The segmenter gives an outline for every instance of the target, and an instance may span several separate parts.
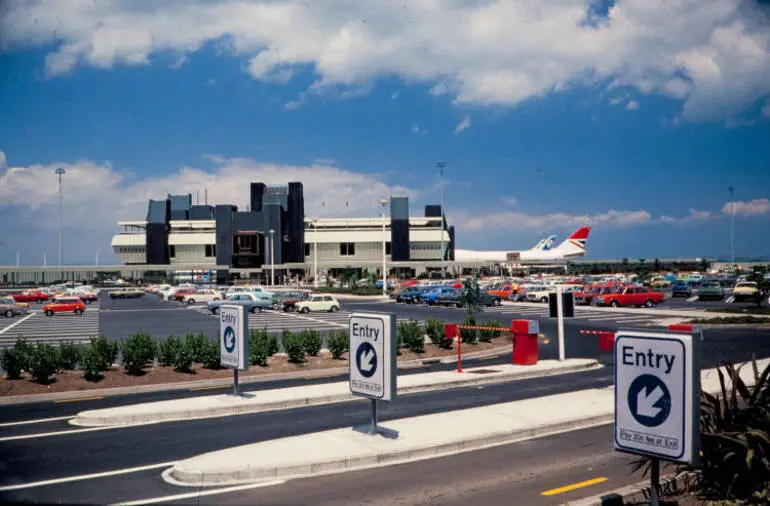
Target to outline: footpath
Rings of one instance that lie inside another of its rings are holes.
[[[687,319],[702,318],[729,317],[744,316],[740,313],[716,312],[701,310],[684,310],[673,308],[667,308],[660,306],[653,308],[617,307],[598,307],[597,306],[579,306],[579,311],[609,314],[622,314],[649,315],[665,317],[679,317]],[[503,305],[507,306],[532,308],[534,303],[503,301]],[[770,315],[750,315],[760,318],[770,318]]]
[[[362,399],[351,394],[348,381],[244,393],[240,396],[222,394],[131,405],[80,412],[70,423],[77,426],[98,427],[160,422],[235,415],[348,401]],[[581,372],[604,367],[593,359],[568,359],[562,362],[555,360],[543,360],[532,366],[506,364],[466,369],[463,373],[447,371],[398,376],[398,390],[401,394],[496,383]]]
[[[383,424],[395,437],[371,436],[349,428],[338,429],[267,441],[212,452],[180,461],[162,474],[168,483],[185,486],[218,486],[274,479],[313,476],[394,464],[441,456],[614,422],[614,387],[607,387],[429,415],[392,420]],[[721,390],[717,369],[701,371],[701,389],[716,394]],[[751,364],[741,368],[741,377],[749,385],[755,383]],[[768,365],[770,358],[758,362],[760,370]]]

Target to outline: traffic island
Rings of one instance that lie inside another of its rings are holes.
[[[250,396],[214,395],[125,406],[80,412],[70,424],[89,427],[114,426],[244,414],[356,400],[362,399],[351,394],[348,381],[324,384],[310,385],[281,389],[259,391]],[[462,373],[448,371],[400,376],[398,380],[398,390],[401,394],[487,384],[581,372],[604,367],[594,359],[569,359],[562,362],[554,360],[544,360],[533,366],[521,366],[508,364],[467,369]]]

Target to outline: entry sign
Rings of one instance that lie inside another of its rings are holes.
[[[224,367],[236,369],[244,371],[248,369],[248,358],[249,354],[248,345],[248,320],[244,306],[228,305],[221,305],[219,308],[220,330],[220,364]]]
[[[699,418],[700,396],[699,337],[695,338],[690,334],[659,332],[621,331],[616,334],[615,345],[615,432],[614,445],[617,450],[646,455],[672,461],[697,464],[700,446],[700,433]]]
[[[390,401],[396,394],[396,376],[397,372],[396,357],[396,318],[393,314],[355,313],[350,316],[349,323],[349,346],[350,354],[349,367],[350,389],[353,394],[380,400]]]

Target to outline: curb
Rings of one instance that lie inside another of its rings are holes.
[[[631,505],[639,503],[645,503],[650,501],[651,489],[649,478],[636,483],[613,491],[565,503],[564,504],[568,506],[618,506]],[[661,478],[660,483],[660,489],[661,495],[675,493],[685,491],[691,484],[695,476],[695,472],[683,472],[678,474],[670,474]]]
[[[99,396],[103,397],[169,391],[184,390],[195,388],[226,386],[232,385],[232,378],[220,378],[215,379],[133,386],[69,391],[53,393],[10,396],[0,398],[0,406],[17,405],[66,399],[74,399]],[[283,373],[274,373],[255,376],[245,376],[239,377],[239,384],[243,385],[248,384],[297,379],[315,379],[335,375],[340,375],[348,373],[348,367],[340,367]],[[399,369],[429,364],[436,362],[445,363],[453,363],[457,362],[456,354],[443,357],[438,357],[405,361],[398,364]],[[511,350],[511,344],[461,355],[463,360],[469,360],[496,356]]]
[[[315,397],[304,397],[257,404],[219,406],[198,410],[162,412],[164,413],[130,414],[111,417],[91,417],[85,416],[92,410],[80,412],[69,424],[81,427],[102,427],[165,422],[231,416],[346,402],[361,401],[362,397],[347,393],[341,394],[319,395]],[[475,376],[467,375],[445,383],[430,385],[419,385],[399,388],[399,394],[419,393],[482,385],[490,385],[507,382],[575,373],[599,369],[603,367],[597,360],[591,363],[544,371],[523,372],[494,377]]]
[[[187,472],[177,469],[176,465],[164,472],[162,476],[167,483],[180,486],[209,486],[232,485],[276,478],[298,478],[311,477],[416,461],[446,456],[469,451],[498,446],[535,438],[612,423],[614,419],[613,413],[510,432],[494,433],[436,447],[427,446],[418,449],[379,453],[375,455],[340,459],[311,465],[282,468],[249,468],[241,470],[217,473],[205,473]]]

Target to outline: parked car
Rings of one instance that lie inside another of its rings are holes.
[[[144,291],[138,288],[126,287],[128,288],[120,288],[115,290],[111,290],[109,293],[110,298],[114,299],[137,298],[142,297],[145,293]]]
[[[464,306],[465,304],[462,298],[467,290],[463,289],[454,289],[450,292],[448,292],[441,295],[436,299],[435,304],[446,306],[454,306],[460,308]],[[478,305],[487,307],[500,305],[502,300],[500,296],[491,294],[487,291],[480,291],[479,296]]]
[[[13,299],[17,302],[23,302],[27,303],[36,302],[41,302],[48,301],[50,297],[48,294],[39,290],[33,290],[29,291],[25,291],[21,293],[12,295]]]
[[[671,286],[671,281],[662,276],[654,276],[649,283],[650,287],[655,288],[663,288]]]
[[[600,286],[588,286],[574,292],[573,294],[574,300],[575,305],[590,305],[595,297],[601,294],[604,289]]]
[[[724,297],[724,292],[719,282],[717,281],[703,281],[700,286],[698,290],[698,300],[722,300]]]
[[[595,305],[617,307],[621,306],[652,307],[660,303],[664,300],[664,293],[652,291],[646,287],[630,286],[622,288],[621,292],[601,295],[594,299]]]
[[[172,295],[168,296],[168,301],[183,302],[186,296],[190,295],[195,294],[197,290],[192,287],[187,287],[183,288],[180,288],[174,291]]]
[[[756,282],[743,281],[736,284],[733,290],[733,297],[736,302],[743,301],[755,301],[761,296]]]
[[[268,309],[272,307],[272,300],[260,298],[253,293],[241,292],[243,293],[237,293],[225,300],[213,300],[207,303],[207,308],[213,315],[219,312],[219,306],[224,305],[241,305],[245,307],[247,312],[260,312],[264,309]]]
[[[0,304],[11,304],[11,305],[15,304],[25,309],[29,309],[29,303],[15,301],[15,299],[11,296],[2,296],[4,297],[0,297]]]
[[[83,288],[76,288],[65,292],[65,295],[72,296],[76,296],[80,298],[87,304],[90,304],[98,300],[98,294],[92,291],[87,290]]]
[[[292,291],[290,292],[285,292],[277,293],[273,300],[273,308],[277,310],[282,310],[286,312],[296,311],[296,304],[301,301],[309,299],[310,293],[305,291]]]
[[[221,293],[219,291],[211,289],[201,289],[203,290],[198,290],[193,293],[183,294],[181,301],[189,305],[195,304],[201,302],[208,302],[220,300],[222,299]]]
[[[83,314],[86,308],[85,303],[78,296],[58,296],[44,305],[42,309],[45,315],[52,316],[57,313],[73,313],[77,315]]]
[[[426,291],[420,295],[420,302],[424,303],[430,306],[437,304],[440,297],[453,294],[455,289],[447,286],[441,286]]]
[[[687,297],[691,297],[693,293],[691,287],[688,283],[684,281],[679,280],[672,283],[671,287],[672,293],[672,297],[677,297],[682,296]]]
[[[410,286],[412,287],[407,287],[404,291],[399,293],[395,298],[396,302],[402,302],[408,304],[420,303],[420,298],[422,294],[425,290],[425,288],[420,286]]]
[[[309,296],[307,300],[300,301],[296,303],[296,308],[298,312],[305,313],[312,311],[324,311],[335,312],[339,310],[341,306],[338,300],[334,296],[323,294],[314,294]]]
[[[28,309],[27,307],[15,302],[12,297],[7,297],[0,300],[0,313],[7,318],[10,318],[17,315],[23,315],[28,313]]]

